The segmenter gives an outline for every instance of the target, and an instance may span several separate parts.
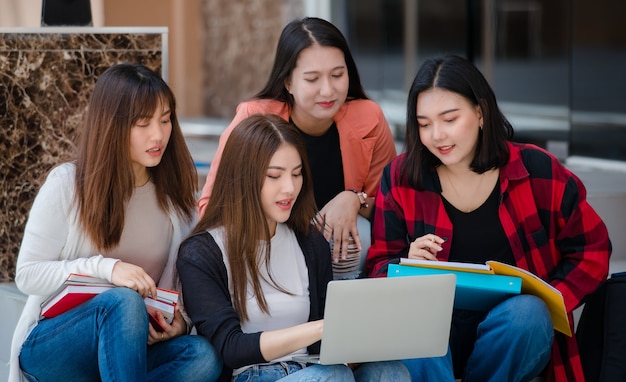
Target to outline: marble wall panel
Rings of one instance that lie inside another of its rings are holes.
[[[291,20],[303,17],[303,0],[241,0],[237,1],[227,0],[202,0],[203,28],[203,65],[204,81],[203,100],[204,104],[203,111],[205,115],[229,119],[234,116],[236,105],[243,100],[251,97],[265,85],[273,63],[276,45],[283,27]]]
[[[167,28],[58,28],[10,29],[0,29],[0,282],[14,279],[15,264],[24,228],[32,202],[41,184],[50,168],[73,157],[88,100],[98,75],[111,65],[121,62],[140,62],[155,70],[167,73]]]

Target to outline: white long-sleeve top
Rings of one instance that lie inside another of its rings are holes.
[[[79,225],[75,203],[73,204],[75,167],[74,163],[66,163],[52,170],[36,196],[26,225],[17,261],[15,283],[21,291],[29,295],[23,311],[14,332],[11,348],[9,382],[25,381],[19,366],[19,354],[23,343],[31,331],[38,323],[41,303],[62,284],[70,273],[78,273],[91,275],[111,281],[112,271],[117,259],[105,257],[98,252],[90,239]],[[188,235],[196,221],[195,217],[190,221],[180,217],[171,209],[169,215],[173,230],[168,259],[159,282],[159,287],[179,290],[175,270],[178,248],[182,240]]]

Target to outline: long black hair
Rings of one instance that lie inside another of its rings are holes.
[[[294,105],[293,97],[285,87],[285,83],[291,75],[296,65],[299,54],[302,50],[315,44],[325,47],[335,47],[343,52],[348,73],[349,85],[347,96],[347,100],[354,99],[364,99],[368,98],[362,86],[356,65],[345,38],[336,26],[329,22],[319,18],[307,17],[300,20],[294,20],[284,27],[277,44],[274,62],[269,78],[265,86],[255,97],[262,99],[272,99],[284,102],[292,109]]]
[[[494,92],[483,75],[472,63],[461,57],[450,55],[442,57],[428,59],[420,68],[410,88],[407,103],[407,116],[405,140],[406,156],[401,166],[400,172],[411,187],[422,190],[422,172],[426,169],[435,167],[441,164],[440,160],[425,147],[421,141],[419,136],[417,116],[417,99],[420,94],[428,89],[439,88],[456,93],[467,99],[472,105],[480,107],[483,118],[483,125],[479,133],[479,137],[475,155],[470,166],[472,170],[478,173],[482,173],[488,170],[501,167],[508,162],[509,150],[506,142],[513,138],[513,127],[498,107]]]

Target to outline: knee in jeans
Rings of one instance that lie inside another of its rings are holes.
[[[348,367],[344,365],[334,365],[333,376],[332,380],[341,381],[349,381],[354,380],[354,376],[352,370]]]
[[[101,306],[106,309],[116,309],[123,310],[128,317],[145,317],[146,321],[147,321],[146,307],[143,299],[139,293],[131,289],[123,287],[115,287],[99,295],[100,301],[99,300]]]
[[[205,381],[217,380],[222,370],[222,362],[219,358],[215,350],[208,340],[203,337],[195,335],[189,335],[187,336],[191,340],[189,344],[192,354],[196,355],[198,362],[201,362],[203,366],[197,372],[198,375],[205,375],[201,379]]]
[[[551,333],[553,330],[553,325],[549,311],[545,303],[538,297],[531,295],[521,295],[512,298],[516,300],[512,307],[514,313],[512,316],[516,318],[511,323],[520,331],[526,331],[534,334],[541,332]]]
[[[178,345],[176,353],[187,361],[190,365],[194,365],[196,375],[204,374],[206,376],[201,380],[216,380],[222,369],[222,362],[213,346],[205,337],[197,335],[183,335],[175,339]]]
[[[217,353],[214,348],[211,344],[205,337],[197,335],[188,335],[180,337],[180,338],[185,340],[185,345],[190,354],[195,354],[193,355],[201,354],[203,359],[217,359],[218,357]]]
[[[354,376],[352,370],[348,366],[341,364],[336,365],[313,365],[306,368],[307,372],[313,371],[313,375],[315,375],[315,379],[321,381],[354,381]]]

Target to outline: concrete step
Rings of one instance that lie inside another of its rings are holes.
[[[607,226],[613,247],[609,272],[613,273],[626,271],[626,236],[623,231],[626,224],[626,163],[622,162],[579,157],[569,157],[565,165],[572,170],[583,182],[587,190],[587,197],[589,203],[601,217]]]
[[[8,364],[10,356],[10,347],[14,329],[20,316],[26,301],[26,295],[19,291],[13,282],[0,283],[0,307],[2,307],[3,313],[0,317],[0,380],[4,381],[8,380],[9,369]]]

